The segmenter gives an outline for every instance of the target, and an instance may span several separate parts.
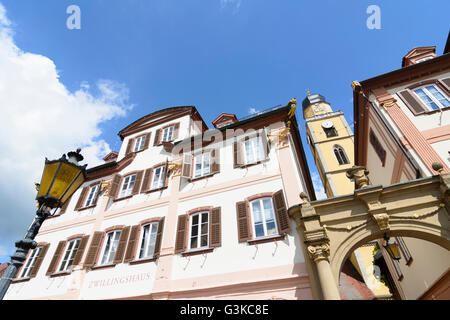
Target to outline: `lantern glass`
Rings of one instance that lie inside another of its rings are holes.
[[[400,260],[401,257],[400,254],[398,245],[395,242],[391,241],[386,241],[385,248],[388,252],[391,257],[392,258],[396,260]]]

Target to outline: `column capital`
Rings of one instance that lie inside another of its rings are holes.
[[[319,261],[320,260],[326,260],[328,261],[330,254],[330,247],[328,243],[324,243],[316,245],[311,245],[307,247],[308,253],[310,258],[315,262]]]

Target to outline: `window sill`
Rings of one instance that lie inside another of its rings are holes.
[[[28,277],[27,278],[23,278],[17,279],[12,280],[11,283],[17,283],[26,282],[32,279],[33,278]]]
[[[96,205],[92,205],[90,206],[84,207],[77,210],[77,211],[81,211],[90,209],[96,207]]]
[[[57,277],[70,275],[72,273],[69,271],[60,271],[62,272],[57,272],[49,275],[50,278],[54,278]]]
[[[154,262],[158,259],[155,257],[149,257],[151,258],[146,258],[135,260],[130,261],[129,264],[132,265],[141,264],[150,262]]]
[[[113,268],[117,265],[113,263],[114,264],[99,265],[93,266],[92,265],[91,270],[106,269],[109,268]]]
[[[280,241],[285,239],[285,235],[284,234],[282,235],[277,235],[265,237],[263,237],[251,240],[249,240],[246,242],[250,245],[262,244],[263,243]]]
[[[146,194],[159,191],[162,191],[168,188],[168,186],[163,186],[165,187],[157,188],[145,191]]]
[[[122,198],[117,198],[113,199],[113,202],[116,202],[132,198],[134,196],[132,195],[128,195],[130,196],[120,197]]]
[[[247,164],[246,164],[239,166],[239,168],[243,168],[244,169],[249,167],[254,166],[261,164],[262,164],[269,161],[270,159],[269,158],[259,161]]]
[[[193,250],[183,252],[181,255],[184,257],[186,256],[190,256],[204,254],[213,252],[214,248],[205,248],[201,249]]]
[[[442,111],[450,110],[450,106],[442,108],[441,108],[437,110],[431,110],[422,112],[418,114],[416,114],[416,116],[423,115],[428,115],[436,113],[440,113]]]
[[[189,181],[190,182],[192,183],[203,179],[207,179],[212,177],[217,173],[211,173],[207,175],[194,178],[190,178]]]

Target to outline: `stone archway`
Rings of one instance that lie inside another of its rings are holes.
[[[363,183],[365,174],[364,168],[359,167],[361,174],[357,177],[350,175],[354,180],[358,188],[353,194],[308,203],[306,195],[302,195],[303,204],[289,208],[289,213],[297,222],[297,229],[304,241],[304,251],[314,262],[317,269],[318,279],[310,279],[318,282],[324,299],[339,299],[339,293],[337,289],[340,271],[344,262],[355,249],[368,241],[381,238],[385,235],[390,236],[401,236],[417,238],[429,241],[450,250],[450,174],[443,174],[436,176],[388,186],[368,186]]]

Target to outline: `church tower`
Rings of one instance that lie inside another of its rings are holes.
[[[307,138],[309,144],[317,167],[325,189],[327,196],[332,197],[348,194],[352,194],[354,190],[354,183],[347,178],[346,171],[354,165],[354,140],[353,133],[346,120],[342,111],[333,111],[330,105],[321,94],[309,94],[303,101],[303,115],[306,122]]]

